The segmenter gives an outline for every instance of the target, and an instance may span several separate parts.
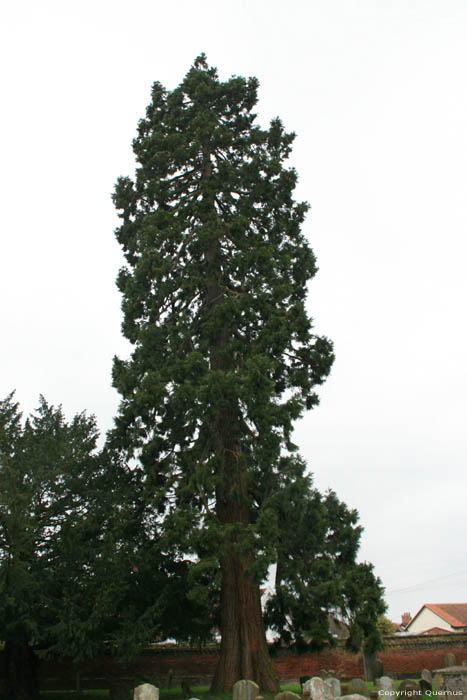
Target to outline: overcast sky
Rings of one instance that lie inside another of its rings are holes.
[[[299,172],[298,197],[312,204],[305,228],[321,268],[310,288],[309,306],[317,331],[335,341],[336,361],[331,377],[321,390],[321,405],[298,424],[296,438],[321,490],[334,489],[340,498],[359,510],[364,530],[360,559],[373,562],[386,588],[391,619],[398,620],[404,611],[416,612],[423,603],[467,602],[466,499],[467,331],[466,327],[467,197],[467,2],[463,0],[212,0],[161,2],[154,0],[19,0],[3,3],[0,11],[1,97],[1,294],[0,397],[14,389],[25,413],[37,406],[40,392],[53,404],[62,403],[68,416],[83,409],[96,414],[102,431],[110,427],[119,399],[110,385],[112,355],[127,355],[128,347],[120,333],[120,300],[114,282],[122,258],[113,234],[118,221],[109,197],[117,177],[135,172],[131,142],[149,99],[151,84],[157,79],[171,90],[180,83],[196,56],[204,51],[224,80],[235,74],[259,78],[258,119],[264,125],[277,114],[297,135],[292,162]]]

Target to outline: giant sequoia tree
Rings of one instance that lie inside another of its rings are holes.
[[[305,309],[306,287],[316,271],[315,257],[300,230],[308,207],[292,199],[297,177],[294,170],[284,166],[294,138],[276,118],[266,130],[256,125],[253,109],[257,99],[257,80],[237,77],[223,83],[201,55],[178,88],[170,92],[155,82],[145,118],[141,120],[133,146],[138,165],[135,179],[119,178],[113,198],[122,222],[116,233],[127,260],[117,279],[123,298],[123,332],[135,347],[129,361],[114,360],[114,384],[123,396],[112,440],[139,461],[166,543],[194,557],[193,590],[199,593],[206,571],[220,576],[221,655],[212,687],[229,689],[240,678],[256,679],[264,692],[278,688],[268,657],[261,611],[259,585],[277,554],[279,515],[274,495],[293,448],[290,438],[294,419],[318,403],[315,389],[329,373],[333,359],[331,342],[314,334]]]

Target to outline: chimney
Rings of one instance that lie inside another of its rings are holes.
[[[406,612],[402,614],[402,620],[401,627],[402,625],[405,629],[410,624],[411,620],[411,616],[410,612]]]

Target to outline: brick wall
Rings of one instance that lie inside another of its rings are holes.
[[[383,661],[384,672],[390,675],[401,677],[417,674],[424,668],[432,670],[445,666],[445,654],[450,653],[454,654],[457,664],[462,664],[463,660],[467,660],[467,634],[448,634],[446,635],[422,635],[402,637],[395,636],[387,639],[387,648],[377,656]]]
[[[84,664],[81,670],[81,683],[83,688],[107,688],[112,683],[125,678],[130,682],[143,679],[151,680],[161,686],[166,685],[169,674],[173,675],[173,685],[178,687],[182,678],[191,678],[193,685],[209,685],[217,662],[218,652],[216,646],[200,650],[177,647],[154,647],[145,651],[134,663],[125,667],[116,664],[110,655]],[[467,634],[397,637],[386,638],[387,648],[377,655],[383,663],[384,673],[397,678],[418,676],[423,668],[434,669],[444,667],[444,658],[447,653],[453,653],[459,665],[467,656]],[[282,650],[272,658],[272,663],[277,676],[282,682],[296,681],[303,675],[317,675],[321,669],[333,669],[342,679],[363,676],[363,662],[361,654],[353,655],[340,646],[335,649],[298,655],[288,650]],[[74,687],[76,674],[75,669],[69,664],[60,664],[50,661],[43,661],[41,665],[41,687],[61,689]]]

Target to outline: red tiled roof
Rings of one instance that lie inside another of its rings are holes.
[[[467,603],[461,603],[457,604],[426,604],[425,606],[446,621],[453,627],[467,627]]]
[[[425,607],[440,617],[454,628],[462,628],[467,627],[467,603],[460,603],[456,604],[424,604],[412,619],[407,628],[408,631]]]
[[[455,633],[450,630],[448,630],[437,627],[433,627],[422,632],[423,635],[436,635],[443,634],[441,635],[449,634],[453,634]]]

